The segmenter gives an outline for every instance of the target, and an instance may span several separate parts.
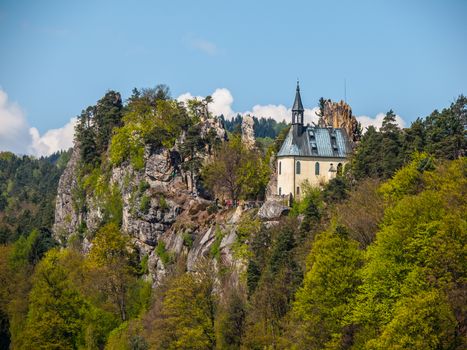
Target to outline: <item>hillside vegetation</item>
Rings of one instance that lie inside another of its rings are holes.
[[[126,103],[113,90],[81,114],[77,128],[77,160],[72,209],[77,219],[64,220],[73,232],[56,232],[54,238],[43,227],[50,227],[51,219],[35,221],[18,230],[21,221],[10,197],[19,192],[16,208],[30,207],[27,201],[40,183],[51,193],[39,192],[41,200],[53,198],[57,186],[38,169],[33,181],[21,183],[18,169],[36,161],[50,174],[60,175],[61,166],[6,154],[0,158],[11,170],[0,168],[4,186],[0,188],[8,204],[0,212],[10,231],[0,250],[0,347],[18,349],[443,349],[466,348],[466,312],[467,170],[466,151],[467,99],[462,96],[448,108],[416,121],[407,129],[397,127],[393,111],[388,112],[380,130],[370,127],[362,138],[346,171],[321,189],[307,187],[301,201],[294,203],[288,214],[272,221],[262,221],[255,208],[236,209],[221,205],[222,198],[234,201],[264,199],[271,170],[268,166],[279,141],[258,149],[247,149],[234,131],[225,141],[215,119],[208,112],[210,97],[183,105],[171,99],[167,87],[136,90]],[[136,236],[128,227],[130,221],[165,228],[152,240]],[[151,159],[168,168],[160,179]]]

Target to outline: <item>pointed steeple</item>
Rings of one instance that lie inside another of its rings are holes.
[[[299,83],[298,79],[297,82],[297,83],[295,99],[293,106],[292,111],[298,111],[296,112],[304,111],[303,105],[301,99]]]
[[[294,133],[294,135],[298,136],[302,134],[304,121],[304,110],[303,105],[301,100],[300,89],[298,79],[297,82],[296,93],[294,103],[292,109],[292,122]]]

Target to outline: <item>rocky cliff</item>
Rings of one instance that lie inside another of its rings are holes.
[[[182,255],[186,256],[187,270],[193,270],[200,259],[208,257],[229,266],[234,266],[234,271],[240,272],[243,268],[243,262],[235,260],[231,248],[236,240],[236,228],[244,212],[241,207],[229,209],[218,208],[214,202],[202,197],[196,185],[192,191],[187,175],[181,169],[179,162],[178,145],[169,150],[164,148],[154,149],[147,148],[144,155],[145,165],[143,169],[135,170],[128,162],[116,167],[112,167],[109,179],[110,187],[115,189],[121,203],[121,230],[130,236],[141,258],[147,256],[149,274],[156,285],[164,275],[168,264],[177,257]],[[79,147],[75,146],[71,159],[60,180],[56,202],[54,236],[64,245],[72,244],[81,233],[84,237],[78,239],[83,251],[87,251],[92,243],[93,235],[105,219],[103,204],[94,193],[87,194],[84,200],[85,211],[79,210],[83,203],[77,203],[76,193],[80,191],[78,178],[80,170],[80,156]],[[214,120],[202,120],[202,133],[213,132],[223,140],[227,134],[220,124]],[[267,221],[276,214],[268,212]],[[215,259],[212,254],[213,250],[217,251]],[[256,211],[250,208],[249,213]],[[282,211],[276,211],[280,216]]]

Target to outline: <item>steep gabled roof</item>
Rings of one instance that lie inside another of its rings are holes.
[[[332,128],[308,126],[299,136],[293,134],[293,128],[291,128],[284,141],[280,150],[277,155],[278,157],[285,156],[323,157],[330,158],[345,158],[351,154],[351,146],[346,133],[342,128]]]

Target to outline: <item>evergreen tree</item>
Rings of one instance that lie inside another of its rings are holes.
[[[382,135],[373,126],[369,126],[366,133],[363,136],[360,143],[355,152],[352,159],[352,169],[354,176],[358,179],[366,177],[382,177],[384,172],[382,166],[381,156],[383,151],[382,148]]]
[[[382,138],[382,150],[381,160],[382,176],[385,178],[389,178],[403,163],[403,158],[401,153],[402,149],[402,134],[401,130],[396,123],[396,115],[391,109],[384,117],[380,131]]]
[[[97,103],[94,110],[94,121],[96,137],[95,139],[96,147],[96,151],[100,154],[106,153],[112,134],[112,130],[116,127],[121,126],[122,112],[123,108],[122,99],[119,92],[112,91],[108,91]]]

